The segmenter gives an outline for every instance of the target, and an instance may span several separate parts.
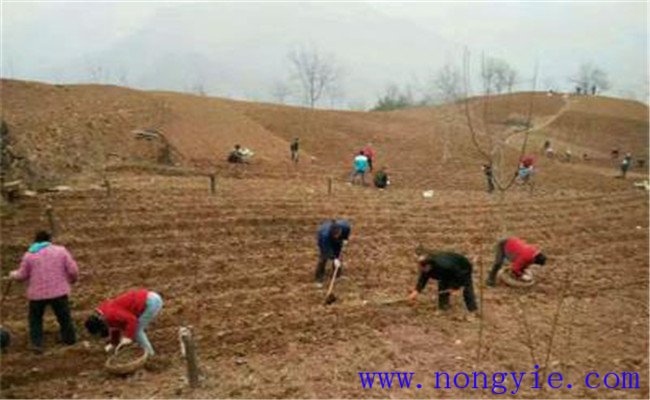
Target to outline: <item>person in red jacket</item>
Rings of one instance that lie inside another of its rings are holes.
[[[546,261],[546,256],[536,247],[525,242],[521,239],[517,237],[510,237],[499,241],[496,247],[496,256],[494,264],[485,283],[489,286],[494,286],[496,282],[496,277],[498,272],[501,268],[506,260],[511,261],[513,274],[516,278],[524,280],[531,278],[527,275],[524,275],[524,271],[532,264],[545,265]]]
[[[371,143],[368,143],[362,150],[364,155],[367,157],[369,170],[371,172],[373,172],[373,162],[375,159],[376,154],[373,148]]]
[[[135,341],[151,356],[155,354],[152,346],[145,332],[146,328],[159,312],[163,304],[161,297],[157,293],[143,289],[139,289],[126,292],[112,299],[104,301],[86,321],[85,326],[89,333],[97,336],[114,338],[121,337],[116,347],[115,340],[106,346],[106,351],[110,352],[114,347],[116,352],[122,347]]]

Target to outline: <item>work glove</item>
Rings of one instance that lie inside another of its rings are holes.
[[[130,338],[126,337],[122,337],[120,341],[120,342],[115,349],[115,353],[117,354],[120,350],[121,348],[130,344],[133,342]]]
[[[341,266],[341,262],[338,258],[333,260],[335,269],[336,268],[340,268]]]

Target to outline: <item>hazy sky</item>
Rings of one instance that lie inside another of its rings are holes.
[[[310,46],[330,55],[342,70],[340,85],[320,106],[349,107],[370,107],[390,83],[409,85],[415,90],[422,89],[435,71],[446,63],[461,64],[463,47],[468,46],[473,62],[472,73],[476,75],[481,54],[502,58],[516,68],[522,78],[518,89],[529,89],[535,63],[539,65],[539,88],[569,89],[573,86],[567,78],[575,74],[580,64],[590,62],[606,71],[612,83],[610,94],[645,99],[648,94],[647,2],[470,2],[386,3],[361,2],[351,3],[278,3],[139,2],[68,3],[2,1],[2,76],[52,82],[87,82],[93,80],[148,89],[191,90],[199,84],[211,95],[267,101],[273,100],[274,87],[291,81],[286,53],[299,46]],[[294,93],[292,102],[299,101],[299,93]]]

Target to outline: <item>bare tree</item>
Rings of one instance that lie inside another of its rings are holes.
[[[291,90],[289,86],[285,82],[281,81],[276,81],[273,85],[271,92],[274,99],[279,103],[284,104],[287,98],[287,97],[291,95]]]
[[[493,93],[502,93],[506,88],[510,92],[517,79],[517,72],[505,61],[501,59],[489,57],[483,57],[482,62],[481,76],[484,86],[484,90],[486,94]]]
[[[201,80],[197,80],[193,85],[191,89],[192,92],[197,95],[202,96],[206,96],[207,94],[206,89],[204,84]]]
[[[507,72],[505,74],[505,82],[509,93],[511,93],[513,88],[516,83],[518,78],[518,74],[516,70],[509,68]]]
[[[461,77],[460,70],[456,67],[450,64],[447,64],[439,70],[434,77],[433,86],[440,98],[446,103],[456,101],[459,97],[461,93]]]
[[[122,65],[122,66],[118,67],[117,74],[117,82],[122,86],[127,86],[128,84],[128,71],[126,67]]]
[[[498,91],[498,82],[500,72],[507,63],[496,61],[497,59],[481,57],[481,74],[484,91],[481,101],[483,130],[479,131],[478,126],[474,121],[468,96],[471,91],[469,75],[469,51],[465,49],[463,60],[463,76],[465,95],[465,114],[468,128],[470,132],[470,137],[475,148],[482,158],[497,172],[494,176],[494,183],[497,189],[502,193],[508,190],[515,182],[516,174],[509,174],[510,178],[501,179],[502,173],[506,168],[502,166],[502,157],[506,143],[502,136],[494,133],[487,122],[489,118],[489,107],[492,97],[492,89]],[[530,131],[532,130],[532,117],[534,105],[534,93],[536,89],[538,76],[538,67],[536,63],[532,84],[532,89],[530,93],[525,125],[524,135],[519,154],[520,159],[526,152],[526,148]],[[478,135],[485,136],[487,144],[480,144]]]
[[[335,108],[337,104],[341,104],[345,99],[345,92],[339,80],[336,80],[333,84],[329,85],[325,90],[326,97],[329,99],[331,108]]]
[[[372,109],[372,111],[387,111],[412,107],[414,102],[411,90],[409,86],[402,90],[395,84],[389,84],[386,88],[384,93],[378,100],[376,105]]]
[[[339,71],[332,56],[324,55],[314,48],[309,49],[302,47],[289,53],[288,57],[292,67],[295,78],[299,81],[302,89],[305,102],[312,108],[314,108],[319,99],[323,96],[324,92],[339,79]]]
[[[588,93],[591,89],[594,94],[596,90],[601,91],[609,90],[611,86],[606,72],[590,63],[585,63],[580,66],[576,77],[569,79],[576,83],[584,93]]]

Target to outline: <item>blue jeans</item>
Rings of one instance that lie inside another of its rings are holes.
[[[163,305],[162,297],[154,292],[149,292],[147,295],[146,306],[144,311],[140,316],[138,320],[138,324],[135,336],[136,340],[145,351],[151,356],[155,354],[154,350],[146,334],[145,330],[149,324],[159,312]]]

